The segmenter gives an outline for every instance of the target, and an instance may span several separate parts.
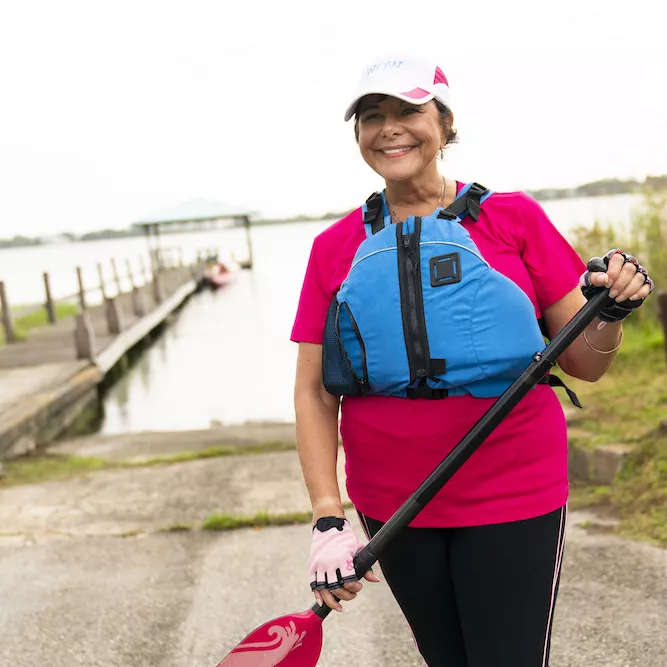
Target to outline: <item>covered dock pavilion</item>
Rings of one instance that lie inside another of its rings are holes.
[[[171,233],[211,230],[243,226],[246,232],[247,258],[239,262],[240,268],[251,269],[253,264],[252,253],[251,220],[257,215],[256,211],[225,203],[206,199],[192,199],[162,210],[133,223],[133,227],[143,229],[148,243],[151,258],[156,262],[159,269],[162,265],[161,240],[160,232],[168,228]]]

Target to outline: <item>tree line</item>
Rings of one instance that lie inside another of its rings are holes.
[[[667,175],[661,176],[647,176],[644,181],[615,179],[604,179],[585,184],[572,188],[549,188],[525,191],[538,200],[547,200],[634,193],[655,192],[667,191]],[[142,229],[131,227],[124,229],[106,229],[78,235],[70,233],[63,233],[56,236],[64,242],[106,240],[139,236],[143,234]],[[351,209],[338,212],[328,212],[319,216],[299,215],[284,219],[261,219],[253,221],[253,225],[276,224],[287,222],[309,222],[340,218],[348,214]],[[8,239],[0,239],[0,249],[5,248],[37,246],[53,242],[53,239],[38,237],[27,237],[20,234]]]

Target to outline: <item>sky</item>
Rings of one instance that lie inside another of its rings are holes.
[[[159,210],[193,198],[213,199],[254,209],[266,218],[321,213],[354,208],[383,183],[360,157],[351,125],[342,119],[362,66],[386,51],[435,55],[449,81],[460,143],[449,150],[440,171],[459,180],[476,180],[495,190],[568,187],[602,178],[636,178],[667,173],[667,134],[665,130],[667,42],[667,3],[639,0],[630,3],[593,0],[562,0],[552,3],[523,0],[432,1],[316,0],[113,0],[0,0],[0,237],[122,228]]]

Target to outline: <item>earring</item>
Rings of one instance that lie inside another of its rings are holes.
[[[444,158],[445,152],[445,148],[443,145],[439,150],[439,157],[442,161]]]

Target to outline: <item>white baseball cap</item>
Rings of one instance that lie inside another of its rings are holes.
[[[424,104],[431,100],[436,99],[451,110],[450,91],[448,81],[442,70],[435,61],[416,58],[390,58],[382,57],[376,59],[363,69],[354,98],[345,113],[345,121],[350,120],[355,113],[359,100],[366,95],[375,94],[387,95],[415,104]]]

